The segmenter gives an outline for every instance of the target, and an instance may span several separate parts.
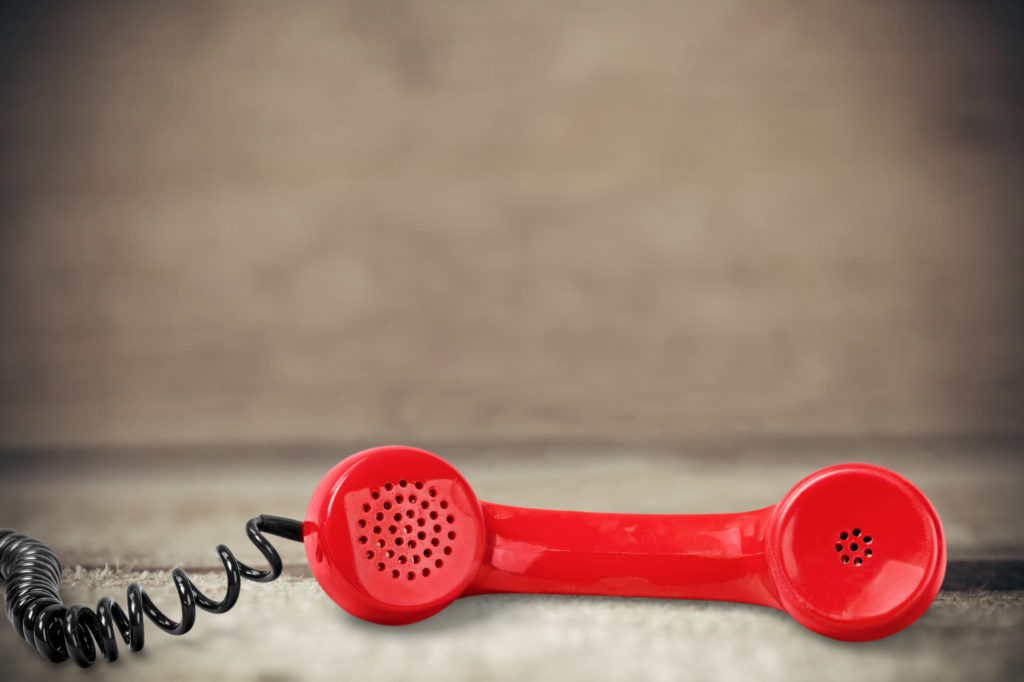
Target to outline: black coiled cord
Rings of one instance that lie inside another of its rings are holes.
[[[221,601],[212,600],[200,591],[180,568],[173,569],[172,575],[181,605],[181,621],[175,622],[160,611],[137,582],[129,586],[127,592],[128,613],[110,597],[99,599],[95,612],[82,603],[65,607],[60,598],[61,565],[55,553],[44,543],[9,529],[0,529],[0,579],[5,582],[6,613],[18,635],[50,661],[60,662],[70,658],[81,667],[89,667],[95,662],[97,646],[107,661],[115,661],[118,655],[115,631],[132,651],[139,651],[144,645],[143,613],[160,629],[178,636],[190,630],[194,624],[197,606],[208,612],[223,613],[232,608],[239,597],[241,577],[258,582],[271,582],[282,573],[282,561],[276,550],[262,534],[266,533],[302,542],[302,522],[264,514],[247,521],[246,533],[271,566],[268,570],[258,570],[239,562],[225,545],[218,545],[217,552],[227,574],[227,592]]]

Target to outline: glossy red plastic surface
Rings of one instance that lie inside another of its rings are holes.
[[[820,470],[801,481],[775,506],[743,513],[700,515],[603,514],[520,508],[478,501],[463,477],[439,457],[413,448],[390,446],[360,452],[336,465],[316,488],[307,513],[304,540],[313,573],[327,593],[351,614],[377,623],[402,624],[426,618],[461,596],[493,592],[537,592],[727,600],[759,604],[784,610],[813,631],[838,639],[867,640],[890,635],[915,621],[935,598],[945,571],[945,546],[939,517],[921,492],[898,474],[870,464],[843,464]]]
[[[479,502],[461,475],[445,461],[425,451],[407,447],[389,446],[364,451],[347,458],[330,470],[314,491],[304,525],[304,546],[315,577],[328,595],[345,610],[360,618],[384,624],[403,624],[421,620],[440,610],[464,592],[482,563],[485,546],[484,522]]]

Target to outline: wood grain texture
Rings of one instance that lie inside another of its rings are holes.
[[[236,609],[222,616],[198,617],[194,631],[180,638],[153,633],[141,655],[126,653],[115,665],[100,664],[87,674],[94,680],[136,680],[144,677],[172,680],[410,680],[564,680],[584,682],[596,679],[756,679],[769,681],[872,680],[899,682],[908,679],[977,680],[1016,680],[1023,660],[1018,637],[1024,625],[1024,593],[942,592],[929,611],[912,627],[885,640],[853,646],[810,634],[785,614],[756,606],[693,602],[538,595],[480,596],[460,601],[428,621],[400,628],[372,625],[347,616],[323,597],[312,578],[288,578],[270,585],[248,585]],[[0,669],[8,680],[81,680],[85,675],[71,664],[57,668],[40,658],[10,631],[0,635]],[[108,576],[86,571],[69,582],[68,593],[79,599],[93,601],[141,575]],[[173,604],[172,589],[154,590],[154,598]],[[199,587],[216,592],[219,580],[209,576]]]

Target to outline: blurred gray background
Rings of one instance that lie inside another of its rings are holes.
[[[16,3],[5,8],[0,57],[0,447],[333,442],[646,440],[773,436],[989,436],[1021,433],[1024,389],[1024,151],[1021,10],[1012,3],[445,2]]]
[[[241,533],[244,520],[262,512],[302,518],[310,492],[328,467],[360,446],[399,442],[433,449],[464,471],[480,498],[508,504],[617,512],[724,512],[768,506],[811,470],[841,461],[870,461],[896,469],[921,486],[943,518],[950,560],[942,592],[920,622],[884,641],[849,646],[814,636],[782,613],[740,605],[661,600],[496,595],[460,600],[434,618],[409,628],[381,628],[347,617],[320,592],[294,542],[282,547],[288,574],[272,586],[247,584],[236,610],[222,616],[200,615],[194,632],[179,641],[151,630],[144,653],[94,671],[96,680],[409,679],[477,682],[481,680],[710,679],[809,680],[1018,679],[1024,654],[1024,160],[1024,8],[1013,2],[358,2],[30,2],[0,3],[0,524],[42,538],[62,556],[65,600],[94,602],[138,579],[176,616],[168,570],[183,564],[207,593],[219,596],[225,577],[212,547],[226,540],[243,561],[263,566]],[[81,680],[74,667],[53,668],[0,626],[0,679]]]

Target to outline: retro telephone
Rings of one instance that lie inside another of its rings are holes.
[[[109,662],[117,658],[116,634],[135,652],[144,646],[143,615],[170,634],[183,634],[193,626],[197,607],[217,614],[229,610],[238,599],[241,578],[266,583],[282,572],[282,561],[264,533],[303,542],[313,574],[326,593],[342,608],[361,619],[397,626],[428,618],[461,596],[499,592],[561,593],[723,600],[758,604],[783,610],[814,632],[840,640],[861,641],[886,637],[910,625],[927,610],[942,585],[947,555],[940,519],[926,497],[906,479],[884,467],[854,463],[831,466],[806,476],[774,506],[742,513],[689,515],[613,514],[520,508],[480,501],[464,478],[446,461],[422,449],[386,445],[354,454],[334,466],[315,488],[304,522],[266,515],[249,520],[245,531],[271,566],[264,571],[241,564],[224,544],[216,548],[229,580],[224,598],[217,602],[200,592],[180,568],[171,572],[183,613],[177,622],[162,613],[137,583],[127,589],[127,611],[107,596],[93,609],[81,604],[65,607],[60,598],[61,565],[54,552],[43,542],[0,528],[0,577],[5,583],[6,613],[18,634],[47,659],[91,666],[99,651]]]

